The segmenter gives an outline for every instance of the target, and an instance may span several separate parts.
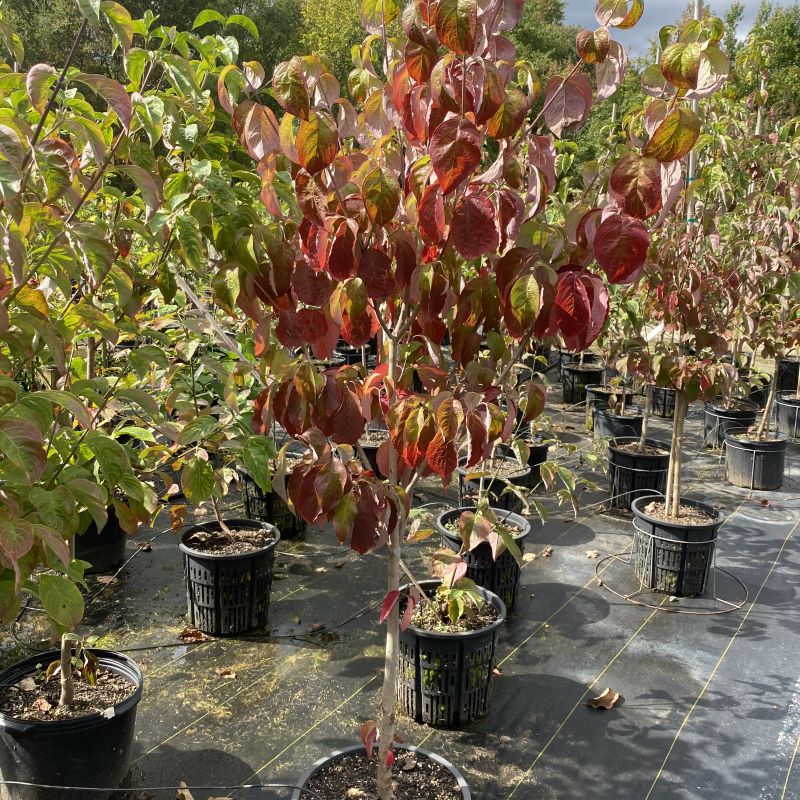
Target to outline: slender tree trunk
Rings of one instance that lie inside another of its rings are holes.
[[[646,383],[645,394],[645,406],[642,425],[642,431],[638,445],[637,450],[640,454],[645,451],[650,419],[652,413],[653,391],[653,383]]]
[[[672,434],[667,486],[665,495],[666,515],[672,519],[677,519],[679,511],[681,486],[682,446],[683,424],[686,410],[685,393],[681,390],[676,390],[673,430]]]
[[[387,764],[387,756],[394,743],[395,725],[395,698],[399,656],[399,603],[395,603],[386,621],[386,638],[384,672],[380,707],[377,787],[379,800],[393,800],[391,765]],[[389,592],[398,591],[400,587],[401,565],[401,547],[400,522],[390,533],[387,557],[387,588]],[[397,342],[389,338],[388,347],[388,374],[392,381],[392,386],[397,386]],[[397,454],[394,448],[390,446],[390,482],[396,486],[398,481],[398,469]]]
[[[74,685],[72,665],[72,643],[66,636],[62,636],[61,642],[60,661],[60,684],[61,690],[59,702],[60,707],[72,705],[74,698]]]
[[[781,360],[779,355],[775,360],[773,374],[773,378],[768,396],[767,402],[760,421],[757,431],[757,439],[761,440],[764,436],[769,427],[769,421],[777,391],[778,378]]]

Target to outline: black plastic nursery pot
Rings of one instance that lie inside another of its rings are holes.
[[[706,447],[721,449],[724,443],[724,435],[727,430],[734,428],[746,428],[754,424],[758,410],[756,404],[748,400],[740,399],[734,399],[729,401],[717,400],[706,403],[705,410],[704,433],[704,442]]]
[[[650,439],[645,440],[647,448],[663,451],[658,453],[638,453],[630,449],[623,449],[627,445],[635,445],[640,440],[637,436],[615,438],[609,444],[608,458],[609,462],[610,508],[629,510],[632,503],[637,498],[657,494],[662,495],[665,490],[670,451],[669,445]]]
[[[752,383],[746,398],[755,404],[759,409],[763,409],[766,405],[770,390],[772,376],[747,368],[738,369],[740,380]]]
[[[478,593],[498,611],[498,618],[485,628],[473,631],[448,633],[427,631],[411,626],[400,633],[400,659],[398,675],[397,700],[404,713],[418,722],[436,727],[449,727],[464,724],[484,716],[488,713],[491,692],[497,634],[507,615],[506,607],[500,597],[484,588],[479,588]],[[440,584],[438,580],[421,581],[418,586],[431,597]]]
[[[563,376],[562,395],[563,403],[569,406],[573,406],[576,411],[583,410],[582,404],[586,401],[586,389],[588,385],[597,384],[602,384],[605,369],[602,364],[596,364],[572,362],[564,365],[562,370]]]
[[[384,478],[386,477],[380,469],[378,465],[377,453],[383,441],[378,444],[374,443],[367,443],[363,441],[359,441],[360,444],[371,468],[379,478]],[[384,441],[388,440],[388,431],[386,431],[386,436]],[[367,434],[371,433],[375,434],[375,431],[368,431]]]
[[[653,386],[652,391],[652,414],[664,418],[674,418],[676,390],[669,387],[661,387]]]
[[[796,392],[798,385],[798,377],[800,374],[800,358],[796,357],[786,357],[781,360],[779,367],[778,376],[777,391],[791,391]]]
[[[610,397],[615,396],[619,402],[625,392],[626,404],[634,394],[633,390],[627,388],[617,387],[601,384],[591,384],[586,386],[586,398],[589,409],[609,409]]]
[[[649,502],[662,498],[655,496],[637,498],[631,505],[634,516],[634,538],[633,549],[636,574],[642,585],[654,591],[680,597],[693,597],[702,595],[705,590],[714,552],[718,531],[722,523],[718,510],[698,501],[681,498],[680,504],[697,508],[708,514],[711,520],[708,524],[690,525],[680,521],[661,520],[648,515],[643,509]]]
[[[594,434],[595,438],[609,438],[613,439],[621,437],[641,435],[643,422],[643,413],[641,408],[633,406],[623,415],[609,409],[594,409],[592,417]]]
[[[274,491],[264,492],[248,474],[242,472],[243,496],[246,517],[250,520],[269,523],[279,530],[282,538],[287,539],[300,538],[306,529],[307,523],[299,516],[294,514],[286,502]]]
[[[781,433],[769,434],[765,440],[752,440],[748,438],[746,429],[730,429],[725,433],[726,469],[726,478],[731,485],[756,490],[772,490],[779,489],[783,482],[785,459],[789,436]]]
[[[547,461],[549,450],[553,442],[541,439],[524,440],[529,450],[528,465],[531,469],[527,485],[531,489],[538,487],[541,482],[541,464]]]
[[[85,532],[75,537],[75,557],[88,563],[92,566],[86,570],[86,574],[108,573],[116,570],[124,563],[127,535],[120,525],[114,506],[107,508],[108,518],[105,526],[99,532],[96,524],[93,520]]]
[[[184,555],[184,563],[190,624],[204,632],[219,636],[230,636],[265,627],[267,624],[276,545],[280,538],[279,530],[269,523],[245,519],[225,519],[226,525],[233,530],[240,529],[249,530],[270,529],[275,539],[266,546],[244,554],[218,554],[198,551],[185,543],[194,532],[218,532],[222,529],[217,521],[189,527],[182,536],[179,546]]]
[[[520,466],[520,474],[510,477],[497,477],[490,475],[483,477],[483,487],[481,487],[481,478],[468,478],[469,475],[490,471],[488,468],[484,470],[481,464],[469,468],[462,465],[457,468],[459,487],[459,506],[466,506],[481,495],[481,488],[492,507],[520,514],[524,509],[524,504],[521,498],[512,490],[506,491],[509,484],[523,489],[530,489],[533,469],[529,466]],[[505,461],[512,461],[519,464],[515,457],[507,457],[497,456]]]
[[[396,745],[394,749],[401,757],[404,752],[414,754],[416,760],[425,759],[436,763],[446,768],[453,775],[454,787],[460,790],[462,800],[472,800],[472,795],[462,774],[449,762],[440,756],[423,748],[410,745]],[[298,786],[303,788],[309,785],[316,774],[323,771],[349,755],[364,751],[363,745],[353,745],[333,752],[315,762],[298,780]],[[307,792],[303,792],[301,788],[296,788],[291,796],[292,800],[308,800],[314,797]]]
[[[3,781],[18,781],[43,785],[91,788],[117,788],[128,774],[134,738],[136,713],[142,693],[143,677],[136,663],[122,654],[96,649],[101,668],[109,670],[129,680],[136,689],[132,695],[103,714],[54,721],[22,720],[0,713],[0,775]],[[108,796],[98,791],[70,791],[6,785],[0,785],[0,799],[5,800],[99,800]],[[57,650],[26,658],[0,673],[0,687],[14,684],[60,658]]]
[[[777,393],[775,400],[775,418],[777,431],[792,438],[796,438],[800,437],[800,396],[799,396],[794,389]]]
[[[466,576],[482,587],[499,596],[509,612],[513,611],[518,597],[521,571],[519,565],[513,555],[506,549],[494,560],[490,544],[485,542],[463,555],[467,568]],[[476,506],[468,506],[449,510],[438,517],[436,525],[441,539],[442,546],[457,552],[461,551],[462,543],[461,538],[446,527],[447,523],[458,519],[463,512],[475,512]],[[525,539],[530,532],[531,526],[527,519],[518,514],[497,509],[493,509],[498,521],[514,525],[520,532],[513,537],[522,554],[524,553]]]

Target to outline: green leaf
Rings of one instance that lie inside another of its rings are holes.
[[[540,291],[538,283],[534,275],[529,274],[521,277],[515,281],[511,289],[510,298],[512,312],[523,328],[533,325],[538,314],[540,305]]]
[[[251,436],[245,443],[242,459],[245,467],[249,475],[264,492],[271,492],[271,462],[278,456],[273,440],[264,436]]]
[[[98,529],[102,530],[107,522],[107,511],[108,497],[103,488],[95,483],[84,478],[72,478],[66,485],[78,502],[88,510]]]
[[[25,52],[23,42],[21,38],[10,26],[0,19],[0,42],[2,42],[15,61],[20,65],[24,60]]]
[[[127,175],[135,182],[141,193],[143,199],[150,212],[149,216],[159,209],[163,200],[162,182],[159,178],[143,168],[135,165],[121,165],[116,167],[117,171]]]
[[[698,117],[691,109],[684,107],[679,107],[668,114],[657,127],[644,149],[643,156],[652,156],[660,162],[667,163],[680,159],[690,151],[699,137],[701,125]]]
[[[45,64],[38,64],[31,67],[28,72],[26,78],[26,87],[29,99],[32,105],[39,113],[43,112],[48,99],[50,88],[55,81],[57,76],[57,72],[52,66]]]
[[[77,4],[80,12],[85,19],[94,27],[101,28],[101,18],[100,14],[101,4],[101,0],[77,0]]]
[[[192,26],[192,31],[210,22],[218,22],[224,25],[225,23],[225,17],[220,13],[211,9],[205,9],[198,14],[195,19]]]
[[[400,3],[396,0],[362,0],[360,17],[362,26],[368,32],[374,34],[382,34],[394,20],[398,16],[400,9]]]
[[[5,480],[12,482],[35,482],[41,477],[46,466],[46,456],[44,448],[42,431],[33,424],[24,420],[0,419],[0,453],[6,458],[0,461],[0,472]]]
[[[246,16],[239,14],[236,14],[229,16],[225,22],[226,27],[229,25],[235,25],[244,29],[249,33],[257,40],[260,38],[258,29],[253,20]]]
[[[116,391],[116,399],[125,399],[136,404],[155,419],[160,414],[158,402],[149,394],[142,390],[134,388],[130,388]]]
[[[131,15],[123,6],[112,0],[103,0],[100,5],[100,9],[105,16],[110,26],[118,38],[123,51],[127,52],[132,45],[133,39],[133,27]]]
[[[181,247],[184,262],[193,269],[204,273],[209,263],[204,250],[199,224],[192,215],[184,213],[179,215],[176,220],[177,239]]]
[[[381,226],[385,225],[393,219],[400,202],[400,187],[394,176],[387,169],[377,167],[368,173],[364,180],[362,191],[366,209],[369,216],[375,224]]]
[[[235,306],[240,291],[239,270],[236,265],[223,267],[215,274],[211,284],[213,301],[232,316],[236,316]]]
[[[73,629],[80,623],[84,612],[84,601],[80,591],[75,584],[64,576],[46,574],[41,576],[38,589],[39,597],[46,612],[53,621],[67,629]]]
[[[92,418],[85,404],[74,395],[69,392],[60,390],[43,390],[36,393],[32,396],[41,398],[46,400],[52,404],[60,406],[69,412],[78,422],[83,428],[88,429],[92,427]]]
[[[188,423],[182,431],[179,437],[179,444],[186,445],[204,441],[219,427],[219,421],[216,417],[206,414],[197,417]]]
[[[199,503],[205,501],[211,496],[214,486],[214,472],[212,466],[206,461],[196,456],[184,466],[181,475],[181,485],[186,498],[193,503]]]
[[[91,431],[86,437],[85,442],[95,455],[103,473],[105,482],[110,486],[116,486],[123,475],[129,470],[130,466],[125,449],[116,441],[106,434],[99,431]]]

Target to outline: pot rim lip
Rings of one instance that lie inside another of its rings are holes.
[[[125,654],[116,651],[99,648],[89,648],[99,659],[101,666],[108,668],[119,667],[119,674],[128,679],[133,677],[134,692],[128,697],[111,707],[114,711],[110,716],[97,712],[81,716],[58,720],[24,720],[0,711],[0,728],[16,733],[30,734],[55,733],[63,732],[68,733],[100,726],[117,718],[131,710],[138,704],[142,697],[144,680],[143,675],[137,663]],[[15,682],[33,672],[39,662],[46,662],[56,660],[60,657],[60,650],[48,650],[16,662],[0,672],[0,687],[11,685],[13,676]]]
[[[749,432],[748,428],[729,428],[724,433],[724,438],[727,443],[729,438],[738,445],[740,445],[746,449],[751,449],[755,450],[765,446],[771,446],[789,443],[790,435],[774,431],[768,431],[769,438],[764,440],[750,440],[737,438],[738,435]]]
[[[456,767],[442,756],[421,747],[405,744],[399,744],[395,749],[417,753],[434,762],[446,768],[456,780],[458,788],[461,790],[462,800],[472,800],[472,795],[464,777]],[[301,776],[298,782],[298,786],[303,788],[315,772],[330,761],[342,756],[365,749],[363,744],[356,744],[337,749],[318,759]],[[292,800],[299,800],[303,797],[299,788],[295,788],[292,795]]]
[[[680,497],[680,505],[687,505],[699,508],[713,517],[709,522],[698,524],[688,524],[680,521],[664,520],[648,515],[638,506],[642,503],[660,499],[665,500],[661,494],[652,494],[639,497],[632,501],[631,508],[635,515],[662,528],[677,529],[691,529],[716,528],[724,521],[719,510],[700,500],[683,496]]]
[[[506,461],[514,461],[520,465],[520,472],[511,476],[492,475],[491,481],[500,480],[509,483],[516,479],[524,478],[528,476],[532,469],[530,465],[523,464],[517,459],[516,455],[507,456],[501,455],[495,455],[494,459],[500,459]],[[466,456],[462,460],[460,457],[456,472],[465,477],[473,472],[482,472],[476,467],[485,462],[480,462],[472,467],[468,467],[460,461],[466,461]]]
[[[503,600],[495,593],[484,587],[478,586],[477,590],[487,601],[492,603],[499,611],[498,617],[487,626],[476,630],[466,631],[440,632],[426,630],[410,624],[403,633],[411,632],[421,638],[431,638],[449,640],[460,640],[479,637],[488,633],[493,634],[507,620],[507,608]],[[428,587],[437,588],[441,583],[440,579],[428,579],[417,582],[419,586],[424,589]],[[406,593],[413,584],[405,584],[400,587],[401,596]]]
[[[637,394],[634,389],[627,387],[615,387],[608,384],[588,384],[584,387],[589,391],[612,394],[617,394],[615,393],[630,395],[632,396]],[[609,390],[607,392],[603,390]]]
[[[607,408],[603,409],[597,407],[593,408],[593,414],[602,415],[616,419],[623,420],[644,418],[644,409],[640,406],[637,405],[628,407],[637,409],[641,413],[631,414],[626,413],[625,415],[615,413],[610,409]]]
[[[521,526],[522,530],[519,534],[513,536],[515,541],[520,541],[530,534],[532,527],[530,521],[526,519],[523,515],[498,508],[490,507],[493,512],[499,517],[502,515],[502,519],[508,519],[516,524]],[[461,543],[461,539],[447,530],[444,525],[444,518],[454,513],[462,513],[468,511],[472,511],[478,508],[474,505],[454,507],[443,512],[436,517],[436,524],[441,534],[452,541]]]
[[[713,412],[718,411],[730,412],[744,414],[748,414],[751,412],[758,412],[758,404],[744,398],[731,398],[732,402],[736,403],[738,407],[732,408],[727,408],[721,404],[730,401],[723,398],[715,398],[705,403],[705,410]]]
[[[800,405],[800,396],[795,389],[790,389],[786,390],[781,390],[776,393],[775,402],[778,403],[778,402],[789,405]],[[783,396],[785,395],[794,395],[794,397]]]
[[[620,444],[627,444],[640,441],[640,437],[636,436],[620,436],[610,440],[608,445],[609,449],[622,454],[645,459],[661,459],[669,457],[671,450],[670,445],[654,439],[648,438],[645,441],[646,446],[657,447],[665,451],[659,454],[637,453],[633,453],[629,451],[620,449]]]
[[[190,557],[214,560],[241,560],[266,553],[275,549],[281,538],[280,530],[271,523],[243,518],[231,518],[223,518],[226,524],[249,525],[253,529],[259,528],[270,529],[275,537],[273,541],[262,547],[243,553],[226,554],[222,553],[211,553],[194,549],[185,543],[185,539],[197,529],[204,529],[206,525],[190,524],[181,535],[178,545],[180,551]],[[212,526],[218,526],[218,522],[214,521],[206,524]]]
[[[580,364],[580,362],[573,361],[563,364],[563,369],[571,369],[574,371],[582,371],[601,372],[605,370],[606,366],[604,363],[588,363]]]

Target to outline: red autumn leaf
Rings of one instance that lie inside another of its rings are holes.
[[[418,592],[415,588],[409,594],[404,612],[400,622],[400,628],[403,632],[409,627],[415,609],[418,602]]]
[[[342,499],[347,480],[347,473],[345,468],[339,460],[332,460],[328,466],[317,474],[314,480],[314,490],[321,514],[326,514],[333,510]]]
[[[496,251],[499,244],[499,233],[497,225],[497,212],[486,194],[481,192],[462,196],[458,201],[454,210],[451,228],[451,235],[454,247],[461,256],[468,260],[478,258],[487,253]]]
[[[661,164],[654,158],[633,153],[624,157],[614,166],[610,178],[610,189],[613,197],[621,211],[631,216],[642,220],[658,212],[662,204],[661,187]]]
[[[372,247],[362,255],[358,270],[358,276],[364,283],[369,297],[376,301],[381,302],[392,296],[396,290],[395,280],[391,270],[391,261],[385,253]]]
[[[684,157],[693,147],[700,135],[701,124],[699,118],[691,109],[680,106],[666,116],[653,133],[644,149],[644,155],[653,157],[662,162],[671,162]]]
[[[581,59],[584,63],[589,64],[599,63],[604,61],[608,53],[610,41],[609,33],[606,27],[601,27],[593,31],[584,28],[576,35],[576,48]]]
[[[458,454],[455,445],[451,442],[446,440],[441,431],[438,431],[428,446],[426,454],[427,462],[431,469],[446,482],[449,482],[453,472],[456,468],[458,463]]]
[[[434,183],[428,186],[423,193],[418,206],[419,231],[423,242],[427,244],[438,244],[445,239],[445,223],[444,200],[440,186]]]
[[[308,120],[301,120],[297,135],[297,148],[300,165],[313,175],[319,172],[332,163],[337,155],[339,147],[338,129],[332,117],[326,111],[314,111],[309,114]]]
[[[398,590],[392,590],[385,596],[381,606],[379,617],[379,623],[383,623],[388,617],[392,610],[398,602],[401,594]]]
[[[409,74],[413,79],[419,83],[424,83],[430,76],[431,71],[436,63],[438,58],[437,52],[435,48],[413,41],[409,41],[406,45],[404,53],[405,61]]]
[[[324,306],[328,301],[333,291],[334,283],[327,272],[314,270],[308,262],[301,262],[296,266],[292,276],[291,283],[297,299],[306,304],[316,306]]]
[[[649,232],[641,221],[625,214],[612,214],[603,221],[597,230],[594,241],[595,256],[611,283],[622,283],[644,264],[646,258],[650,240]]]
[[[478,0],[439,0],[431,5],[432,23],[441,42],[450,50],[459,55],[467,55],[473,52],[476,46],[478,27]]]
[[[356,267],[355,246],[356,241],[352,229],[346,224],[342,224],[339,228],[330,249],[327,265],[328,270],[333,277],[339,280],[345,280],[353,275]]]
[[[586,350],[597,338],[603,329],[609,313],[609,301],[607,288],[598,276],[583,272],[580,279],[586,291],[590,306],[590,316],[589,323],[585,328],[574,335],[564,335],[565,346],[572,351],[579,352]]]
[[[354,445],[364,433],[365,421],[361,411],[361,405],[357,396],[352,390],[344,388],[342,392],[342,401],[334,416],[335,421],[334,430],[330,437],[338,443]]]
[[[585,75],[577,73],[566,78],[559,76],[551,77],[547,85],[544,116],[547,124],[556,137],[560,137],[564,129],[569,127],[576,131],[585,123],[592,103],[592,87]]]
[[[512,87],[507,90],[502,103],[488,122],[487,130],[490,136],[496,139],[510,138],[520,129],[529,111],[528,99],[521,90]]]
[[[370,551],[375,545],[379,521],[375,501],[370,491],[365,491],[362,483],[362,490],[359,495],[350,533],[349,546],[355,551],[362,555]]]
[[[617,42],[612,41],[607,56],[602,62],[595,65],[595,70],[597,89],[597,102],[607,99],[618,90],[624,79],[627,68],[627,55],[623,47]]]
[[[570,271],[564,273],[559,277],[553,311],[559,328],[565,336],[573,336],[586,329],[590,321],[591,305],[585,286],[576,272]]]
[[[361,726],[360,733],[360,738],[366,750],[368,758],[371,758],[376,740],[377,740],[378,728],[376,722],[373,720],[369,720]]]
[[[444,194],[447,195],[473,172],[480,162],[481,156],[481,136],[477,127],[467,119],[451,114],[434,131],[430,139],[429,151],[434,169]]]
[[[300,347],[304,343],[303,334],[303,327],[299,316],[294,310],[288,309],[281,309],[279,313],[279,321],[275,331],[278,341],[286,347]]]

